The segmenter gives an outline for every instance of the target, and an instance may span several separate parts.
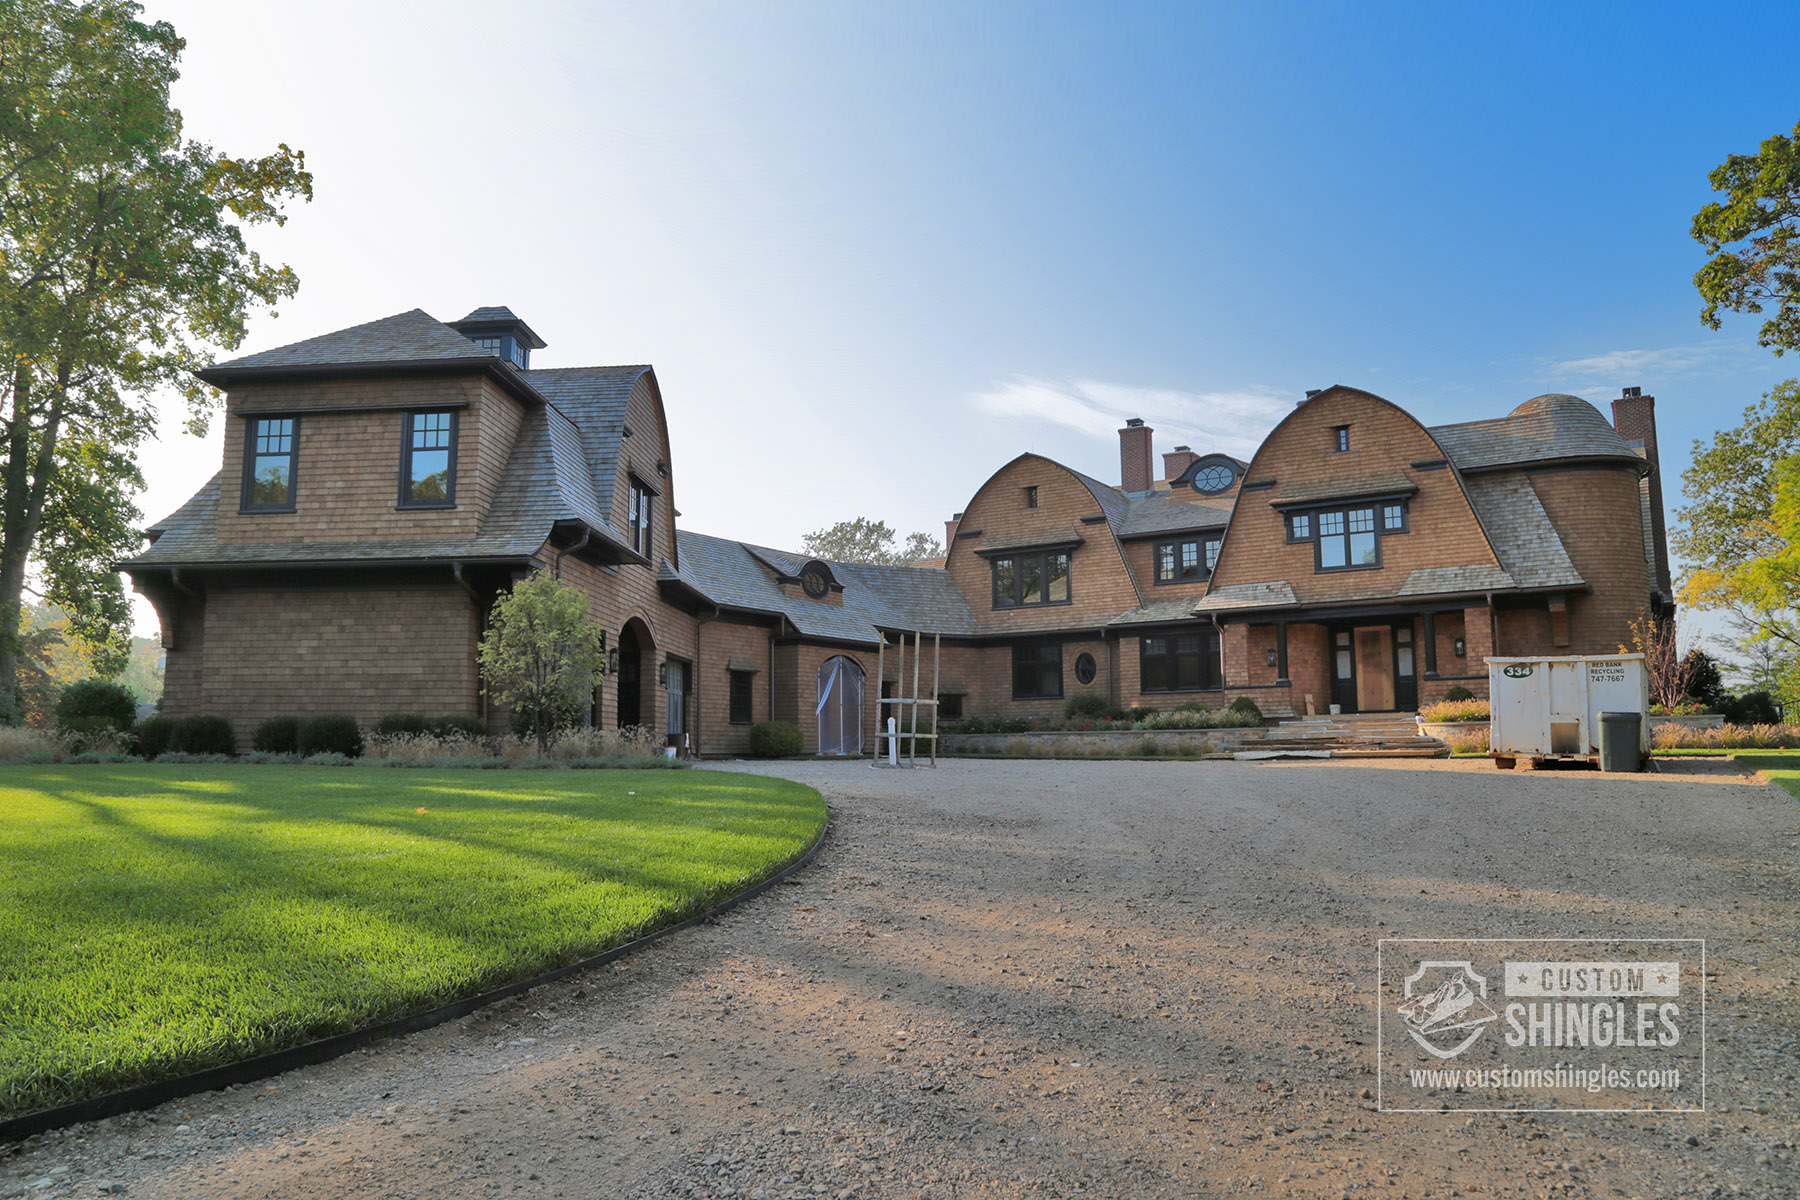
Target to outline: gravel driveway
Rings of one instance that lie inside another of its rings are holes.
[[[90,1196],[118,1189],[139,1197],[681,1197],[1790,1196],[1800,1175],[1800,993],[1795,989],[1800,807],[1780,791],[1727,776],[1605,778],[1589,773],[1500,773],[1459,763],[1283,764],[952,761],[933,773],[793,762],[765,770],[819,786],[834,806],[833,830],[812,868],[712,925],[679,934],[616,967],[326,1065],[0,1148],[0,1196]],[[1710,956],[1710,1111],[1703,1115],[1416,1115],[1373,1112],[1375,941],[1383,936],[1705,936]]]

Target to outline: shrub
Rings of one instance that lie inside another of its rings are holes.
[[[260,723],[253,736],[252,744],[256,751],[271,754],[291,755],[298,752],[300,719],[292,716],[272,717]]]
[[[1069,718],[1084,717],[1104,717],[1112,707],[1104,694],[1097,692],[1081,692],[1070,697],[1065,704],[1064,715]]]
[[[1770,692],[1762,689],[1737,695],[1727,695],[1718,707],[1730,725],[1772,725],[1780,723],[1780,713]]]
[[[1696,729],[1673,723],[1652,726],[1652,744],[1654,749],[1692,749],[1696,748],[1719,749],[1800,749],[1800,724],[1727,725],[1709,729]]]
[[[1246,717],[1253,717],[1259,725],[1264,720],[1262,712],[1255,702],[1248,697],[1240,696],[1233,700],[1228,707],[1230,711],[1236,712]]]
[[[330,751],[322,751],[304,756],[301,760],[303,765],[316,766],[350,766],[354,760],[349,756],[342,753]]]
[[[306,719],[299,727],[297,751],[309,762],[319,755],[340,755],[347,759],[357,757],[363,752],[363,739],[360,727],[354,717],[347,714],[329,714]]]
[[[147,760],[158,757],[171,749],[179,718],[161,715],[154,715],[139,723],[134,732],[133,753]]]
[[[771,758],[795,756],[802,753],[804,743],[800,729],[795,723],[784,721],[768,721],[754,724],[750,731],[750,751],[753,756]]]
[[[459,735],[471,738],[485,738],[488,734],[488,726],[486,720],[478,716],[467,714],[452,714],[433,719],[429,732],[441,737],[450,737]]]
[[[129,689],[110,681],[90,679],[77,682],[64,688],[57,702],[56,713],[58,725],[73,731],[84,732],[104,727],[122,731],[129,731],[135,722],[137,707],[136,697]]]
[[[1474,693],[1469,689],[1461,685],[1454,685],[1447,690],[1443,698],[1447,702],[1474,700]]]
[[[1441,702],[1423,707],[1419,712],[1425,721],[1435,723],[1475,722],[1491,720],[1491,709],[1488,701],[1471,699],[1453,701],[1447,699]]]
[[[236,750],[235,734],[231,722],[225,717],[209,714],[198,714],[177,718],[168,751],[184,755],[207,756],[213,755],[232,756]]]
[[[415,735],[433,732],[430,719],[421,714],[403,713],[383,715],[375,724],[374,733],[378,735]]]
[[[1489,750],[1490,742],[1489,731],[1484,729],[1450,731],[1443,740],[1454,753],[1463,754],[1485,753]]]

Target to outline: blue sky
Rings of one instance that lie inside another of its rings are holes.
[[[510,304],[550,343],[534,365],[653,362],[668,405],[683,527],[780,546],[859,514],[934,533],[1004,461],[1029,448],[1116,483],[1118,424],[1143,415],[1164,451],[1178,443],[1244,454],[1306,390],[1342,381],[1386,396],[1433,424],[1502,414],[1536,393],[1568,390],[1602,405],[1627,384],[1655,393],[1672,507],[1693,438],[1708,436],[1799,365],[1755,347],[1753,317],[1705,331],[1690,278],[1704,258],[1687,231],[1713,165],[1800,121],[1800,7],[1786,5],[953,5],[312,3],[281,5],[151,0],[189,41],[177,95],[190,135],[237,154],[261,153],[283,140],[307,151],[317,198],[257,245],[300,273],[301,295],[253,324],[246,353],[418,306],[445,320],[483,304]],[[172,423],[147,457],[146,515],[162,516],[217,466],[219,441],[189,439]]]

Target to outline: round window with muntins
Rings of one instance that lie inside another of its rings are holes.
[[[1095,659],[1091,653],[1082,652],[1075,661],[1075,673],[1077,681],[1083,685],[1091,684],[1096,676],[1097,669]]]
[[[1220,492],[1230,488],[1236,477],[1235,473],[1229,466],[1214,464],[1205,467],[1198,471],[1192,481],[1193,487],[1199,492],[1209,494]]]
[[[802,586],[806,595],[815,599],[823,598],[828,591],[829,583],[823,571],[817,568],[808,568],[802,572],[801,579]]]

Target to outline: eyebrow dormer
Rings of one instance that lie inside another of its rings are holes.
[[[547,344],[506,306],[486,306],[474,310],[463,319],[445,323],[482,349],[512,363],[521,370],[529,369],[530,350],[543,348]]]

